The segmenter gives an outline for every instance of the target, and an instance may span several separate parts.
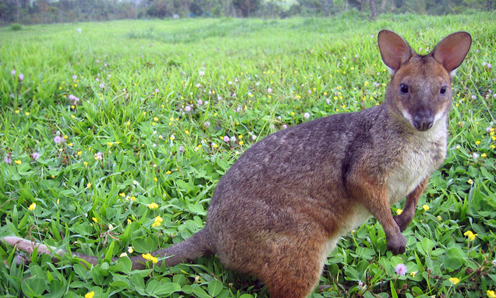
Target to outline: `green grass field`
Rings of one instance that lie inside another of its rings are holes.
[[[0,245],[0,297],[63,297],[113,297],[267,297],[267,291],[259,281],[225,270],[216,258],[203,258],[194,263],[167,268],[150,265],[149,270],[129,271],[129,260],[123,257],[113,264],[110,259],[125,254],[145,253],[183,240],[203,227],[212,192],[223,174],[250,145],[277,130],[331,114],[356,111],[382,103],[389,76],[376,46],[378,30],[388,28],[401,34],[418,53],[428,53],[439,40],[453,31],[466,30],[473,34],[473,47],[453,80],[454,92],[447,160],[432,176],[428,189],[420,201],[415,219],[404,233],[408,240],[406,254],[393,257],[387,250],[383,228],[373,219],[340,241],[328,259],[314,297],[495,297],[496,285],[496,211],[496,136],[495,131],[496,79],[494,68],[496,53],[495,13],[436,17],[405,15],[382,15],[374,23],[351,13],[334,19],[287,19],[283,20],[227,19],[127,21],[29,26],[15,32],[6,27],[0,29],[0,236],[16,235],[72,251],[103,257],[100,265],[87,269],[69,256],[54,265],[47,255],[26,256],[5,245]],[[394,272],[400,262],[407,266],[407,275],[401,276]],[[395,213],[404,206],[400,203],[391,209]]]

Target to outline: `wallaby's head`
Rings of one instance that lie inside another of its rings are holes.
[[[471,46],[471,35],[466,32],[457,32],[449,35],[439,42],[432,52],[426,55],[418,55],[400,35],[388,30],[381,30],[378,36],[378,43],[383,61],[390,70],[392,78],[387,90],[385,101],[389,108],[419,131],[426,131],[435,125],[438,121],[446,116],[451,106],[452,91],[451,86],[451,78],[463,61]]]

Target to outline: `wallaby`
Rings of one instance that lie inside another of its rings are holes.
[[[372,215],[380,222],[384,229],[388,249],[395,255],[405,253],[406,239],[401,233],[413,219],[418,200],[426,187],[430,174],[441,165],[446,155],[447,137],[447,123],[452,97],[451,78],[464,59],[471,46],[471,35],[466,32],[459,32],[446,36],[429,55],[418,55],[402,37],[391,31],[383,30],[378,33],[378,43],[383,62],[390,68],[391,78],[383,104],[359,112],[332,115],[279,131],[254,144],[240,157],[219,182],[212,197],[205,228],[179,244],[153,252],[154,256],[165,257],[167,267],[215,253],[224,266],[236,272],[250,274],[263,280],[273,298],[307,297],[317,284],[327,256],[336,245],[339,238],[360,225]],[[40,253],[51,253],[48,247],[16,237],[4,237],[7,243],[29,252],[37,245]],[[407,196],[403,213],[393,217],[389,206]],[[145,268],[145,260],[140,256],[131,257],[134,269]],[[76,256],[96,265],[98,258],[75,253]],[[51,249],[56,262],[65,251]]]

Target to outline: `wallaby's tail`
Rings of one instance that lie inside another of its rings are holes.
[[[212,238],[207,228],[203,229],[184,241],[167,248],[154,251],[151,254],[157,258],[166,257],[164,261],[168,267],[176,265],[183,262],[190,262],[200,257],[210,255],[215,253],[215,249],[211,243]],[[133,264],[132,269],[144,269],[146,261],[141,255],[130,257]],[[161,261],[157,265],[161,266]]]
[[[206,256],[215,253],[215,249],[211,244],[211,239],[209,231],[205,228],[183,242],[182,242],[165,249],[156,250],[156,251],[150,253],[155,257],[160,258],[165,256],[165,261],[167,266],[173,266],[182,262],[188,262],[196,259],[202,256]],[[55,264],[64,254],[68,253],[64,250],[55,248],[14,236],[3,237],[4,242],[11,246],[16,247],[20,250],[31,254],[36,247],[38,248],[38,254],[53,254],[52,260]],[[132,265],[133,263],[132,269],[144,269],[147,261],[140,255],[131,257]],[[78,253],[71,253],[77,257],[84,260],[90,264],[94,265],[98,265],[98,259],[99,258]],[[157,265],[161,266],[161,261]]]

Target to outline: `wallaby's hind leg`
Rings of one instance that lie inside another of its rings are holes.
[[[267,259],[262,272],[261,277],[264,281],[271,295],[271,298],[304,298],[310,295],[317,284],[323,269],[324,261],[330,249],[337,243],[333,240],[332,247],[323,243],[307,243],[307,246],[303,245],[288,244],[283,247],[279,247],[280,254],[273,254],[270,259]]]

